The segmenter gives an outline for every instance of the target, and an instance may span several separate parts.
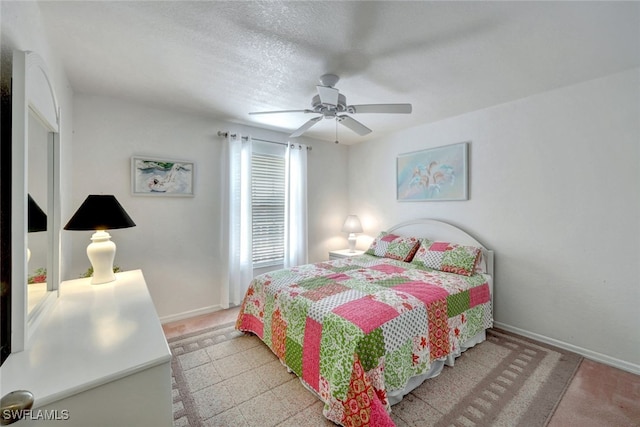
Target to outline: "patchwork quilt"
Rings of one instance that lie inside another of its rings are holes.
[[[256,334],[303,383],[324,401],[324,417],[342,426],[393,426],[386,392],[404,388],[410,378],[428,371],[432,362],[459,351],[460,344],[492,325],[490,290],[486,276],[479,274],[467,276],[433,270],[426,267],[397,260],[367,255],[279,270],[256,277],[246,293],[236,325],[239,330]]]

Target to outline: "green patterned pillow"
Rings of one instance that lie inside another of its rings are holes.
[[[427,239],[423,239],[411,263],[445,272],[448,272],[468,276],[473,275],[480,260],[482,252],[481,248],[470,246],[466,246],[445,242],[435,242]]]
[[[374,240],[371,244],[369,248],[365,253],[368,254],[402,261],[406,262],[410,262],[419,247],[420,243],[418,239],[414,237],[405,237],[387,233],[382,231]]]

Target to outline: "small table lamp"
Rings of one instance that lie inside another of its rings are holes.
[[[64,230],[97,230],[91,237],[92,242],[87,246],[87,253],[93,268],[92,284],[100,284],[110,282],[116,279],[113,269],[113,263],[116,251],[116,245],[110,240],[111,236],[106,230],[132,227],[136,225],[113,195],[89,195],[66,225]]]
[[[349,252],[355,252],[356,238],[357,240],[355,233],[359,233],[363,232],[362,226],[360,221],[357,215],[348,215],[346,219],[341,231],[349,233],[348,239],[349,247]]]

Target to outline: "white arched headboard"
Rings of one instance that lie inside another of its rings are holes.
[[[451,224],[442,221],[431,219],[417,219],[400,223],[389,228],[387,232],[403,236],[411,236],[419,238],[427,238],[438,241],[445,241],[465,245],[474,246],[482,248],[483,254],[481,262],[487,274],[494,278],[494,253],[472,236],[465,231]]]

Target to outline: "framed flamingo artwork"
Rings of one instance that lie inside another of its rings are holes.
[[[397,174],[397,201],[441,201],[468,200],[468,142],[464,142],[445,146],[436,147],[414,152],[398,155],[396,168]]]
[[[194,185],[195,163],[191,161],[159,158],[140,156],[132,156],[131,161],[132,193],[136,195],[165,196],[175,196],[190,197],[194,196]]]

